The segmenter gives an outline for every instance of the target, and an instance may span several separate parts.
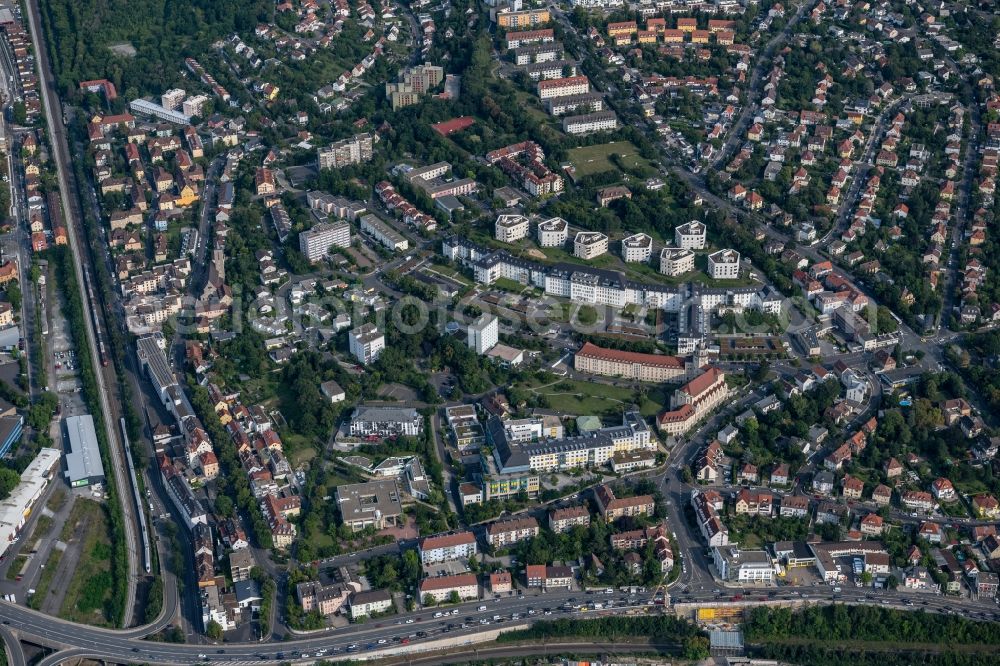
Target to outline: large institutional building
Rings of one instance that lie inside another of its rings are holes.
[[[649,428],[638,411],[629,411],[623,415],[623,425],[603,428],[583,435],[533,442],[517,442],[512,439],[508,430],[498,417],[491,418],[487,425],[487,439],[491,446],[496,467],[501,474],[515,474],[527,472],[552,472],[607,465],[615,453],[655,449]]]
[[[724,401],[729,396],[729,390],[725,380],[725,372],[716,367],[708,367],[704,372],[676,390],[671,399],[671,409],[660,414],[657,419],[659,429],[671,435],[680,434],[690,429],[708,413]]]
[[[575,369],[580,372],[599,375],[620,377],[645,382],[668,382],[685,378],[689,372],[684,359],[673,356],[622,351],[602,348],[587,341],[575,355]]]

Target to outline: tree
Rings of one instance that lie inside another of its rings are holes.
[[[436,605],[436,600],[434,596],[428,593],[423,596],[423,605],[426,607],[430,607]]]
[[[6,288],[6,292],[9,303],[10,302],[12,309],[16,312],[21,311],[22,295],[18,281],[12,281]]]
[[[216,497],[214,505],[216,513],[225,518],[229,518],[233,516],[234,510],[234,505],[232,500],[229,496],[220,494]]]
[[[683,655],[685,659],[692,660],[699,660],[707,658],[710,653],[709,649],[710,645],[709,638],[702,635],[688,636],[684,641],[684,646]]]
[[[0,500],[6,499],[10,494],[11,491],[17,486],[20,481],[20,476],[13,470],[5,468],[0,468]]]
[[[449,595],[449,603],[454,604],[458,604],[461,602],[461,598],[457,590],[452,590]]]
[[[214,620],[211,620],[206,627],[206,635],[211,639],[215,641],[223,640],[224,634],[222,626]]]
[[[897,577],[894,575],[889,575],[886,581],[886,586],[888,589],[895,590],[898,586],[899,582]]]

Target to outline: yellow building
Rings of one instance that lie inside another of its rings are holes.
[[[496,19],[498,26],[505,28],[518,28],[532,26],[536,26],[548,23],[551,19],[549,9],[536,9],[520,11],[510,11],[498,13]]]
[[[631,35],[636,33],[638,29],[637,23],[634,20],[629,22],[609,23],[606,28],[609,36],[614,37],[621,35]]]
[[[191,184],[185,184],[179,191],[179,195],[175,202],[177,206],[185,207],[193,204],[198,201],[199,197],[196,189]]]

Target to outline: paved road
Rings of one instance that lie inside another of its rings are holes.
[[[613,600],[620,609],[628,596],[622,592],[611,595],[586,593],[579,591],[557,591],[546,594],[539,593],[466,603],[456,607],[459,614],[435,619],[435,609],[426,609],[329,631],[317,636],[276,644],[248,643],[216,646],[173,644],[144,641],[129,632],[86,627],[41,614],[23,607],[0,602],[0,614],[7,629],[16,631],[22,640],[57,648],[72,648],[124,663],[137,662],[183,664],[204,661],[198,654],[211,654],[212,661],[235,662],[264,662],[291,658],[294,650],[308,655],[324,648],[331,654],[348,652],[349,646],[356,645],[354,652],[363,653],[370,647],[391,647],[404,638],[413,643],[449,636],[453,631],[465,634],[496,628],[494,617],[498,615],[509,620],[514,613],[527,622],[564,616],[585,616],[584,611],[561,611],[559,607],[573,599],[575,604]],[[463,623],[471,625],[464,631],[457,627]],[[448,623],[456,626],[454,630],[447,630]],[[544,608],[550,608],[551,615],[545,615]],[[415,636],[416,632],[424,632],[426,636]]]
[[[747,91],[747,99],[742,111],[728,132],[727,138],[715,159],[711,163],[711,169],[718,169],[725,161],[742,138],[745,130],[753,116],[752,112],[756,110],[758,106],[756,98],[762,90],[763,77],[765,64],[770,67],[774,53],[792,35],[792,29],[818,2],[803,2],[783,29],[768,42],[762,50],[755,66],[751,74],[750,81]]]
[[[862,188],[868,184],[868,174],[874,167],[875,152],[881,145],[881,139],[885,131],[885,126],[890,116],[895,114],[904,100],[913,96],[907,95],[886,105],[874,122],[858,159],[854,161],[855,168],[850,186],[844,196],[836,215],[835,222],[831,228],[816,245],[825,247],[832,237],[840,235],[847,227],[862,192]]]
[[[86,240],[80,222],[76,197],[70,197],[72,176],[68,166],[70,161],[65,129],[58,114],[60,106],[50,68],[48,52],[41,40],[40,20],[37,1],[27,2],[27,13],[34,51],[37,59],[40,87],[47,125],[49,129],[61,198],[80,295],[85,307],[90,304],[83,272],[83,264],[87,263]],[[95,372],[104,423],[114,470],[116,486],[124,517],[123,523],[128,566],[124,620],[126,626],[132,623],[141,545],[138,535],[132,491],[134,480],[128,477],[123,447],[118,431],[118,410],[110,408],[113,394],[107,386],[98,351],[92,317],[84,316],[88,349]],[[82,340],[77,340],[78,347]]]
[[[955,301],[958,296],[958,276],[965,266],[959,266],[956,260],[960,243],[964,242],[965,229],[968,218],[974,180],[976,174],[975,165],[982,126],[981,110],[970,85],[967,75],[962,74],[962,84],[967,99],[973,100],[969,110],[971,140],[966,142],[962,165],[962,179],[957,188],[957,200],[953,210],[954,223],[951,233],[950,243],[946,251],[948,258],[942,290],[943,301],[938,325],[948,326],[954,314]],[[957,72],[959,66],[949,57],[945,58]]]
[[[0,638],[3,642],[8,666],[26,666],[26,659],[20,642],[8,627],[4,626],[0,628]]]

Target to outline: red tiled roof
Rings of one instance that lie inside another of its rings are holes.
[[[462,544],[473,543],[475,539],[474,535],[470,532],[465,531],[457,533],[426,537],[422,540],[420,545],[421,549],[425,551],[454,546]]]
[[[427,578],[420,582],[420,591],[422,592],[478,585],[478,580],[475,574],[460,574],[456,575],[442,576],[431,578]]]
[[[710,367],[707,371],[692,380],[680,388],[679,390],[688,394],[693,398],[696,398],[715,384],[719,377],[724,374],[719,368],[714,367]]]
[[[594,359],[621,362],[637,363],[645,365],[652,365],[679,369],[684,367],[684,361],[677,357],[673,356],[622,351],[605,348],[586,342],[575,355]]]

